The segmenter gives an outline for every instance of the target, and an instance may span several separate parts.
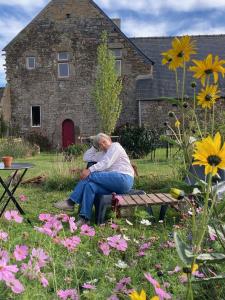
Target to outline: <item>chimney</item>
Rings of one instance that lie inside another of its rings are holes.
[[[115,18],[111,20],[117,25],[117,28],[118,26],[121,30],[121,19],[119,18]]]

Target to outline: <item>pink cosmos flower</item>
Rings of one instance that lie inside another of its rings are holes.
[[[106,299],[108,300],[119,300],[119,299],[116,295],[112,295],[108,298]]]
[[[113,229],[117,229],[118,227],[118,225],[114,223],[113,223],[109,226]]]
[[[99,247],[102,251],[104,255],[108,256],[110,252],[110,248],[108,244],[109,243],[101,242],[99,243]]]
[[[138,256],[145,256],[146,255],[145,251],[149,249],[151,247],[151,243],[149,242],[147,243],[145,243],[141,245],[140,244]]]
[[[145,273],[144,275],[147,280],[155,287],[159,288],[160,286],[158,282],[148,273]]]
[[[13,254],[15,258],[17,261],[21,261],[23,260],[27,257],[28,253],[28,247],[25,245],[20,245],[22,246],[16,245],[15,249]]]
[[[63,222],[69,222],[70,217],[66,214],[64,213],[63,213],[56,215],[56,217],[57,219],[62,221]]]
[[[43,249],[39,248],[33,248],[32,251],[31,258],[31,262],[36,262],[39,267],[41,268],[45,266],[49,260],[50,259],[48,255],[45,253]]]
[[[179,279],[180,283],[185,283],[189,280],[188,279],[186,274],[181,274],[183,275],[179,276]]]
[[[8,238],[8,234],[6,232],[0,231],[0,241],[5,241],[3,242],[7,241]]]
[[[96,286],[89,283],[85,283],[81,286],[86,289],[92,289],[90,290],[96,289]]]
[[[209,233],[210,239],[211,241],[215,241],[217,237],[217,235],[215,233],[211,232]]]
[[[41,274],[40,281],[43,287],[47,287],[49,284],[48,280],[46,279],[42,273]]]
[[[107,239],[108,243],[111,247],[115,248],[120,251],[125,251],[127,248],[127,243],[122,237],[121,239],[121,235],[114,235],[116,236],[108,237]]]
[[[61,241],[62,245],[68,249],[70,251],[76,250],[74,249],[79,245],[81,241],[79,237],[78,236],[74,236],[70,238],[67,238]]]
[[[118,293],[118,292],[128,295],[131,293],[131,292],[132,291],[127,289],[127,285],[131,283],[131,278],[129,277],[125,277],[123,278],[117,283],[115,288],[114,291]]]
[[[22,193],[19,197],[20,201],[23,202],[27,201],[27,196],[26,196],[23,194]]]
[[[168,271],[168,274],[171,275],[175,273],[177,273],[181,271],[181,268],[178,266],[177,265],[173,271]]]
[[[155,291],[158,296],[159,296],[160,300],[169,299],[171,299],[171,295],[163,290],[163,289],[155,287]]]
[[[69,217],[69,221],[67,222],[69,222],[70,232],[73,233],[77,228],[77,226],[75,222],[75,218],[73,217]]]
[[[44,229],[46,229],[46,232],[51,232],[51,237],[53,237],[57,235],[59,231],[63,229],[62,223],[58,220],[56,218],[52,218],[50,221],[46,222],[43,226]]]
[[[0,249],[0,260],[3,260],[7,263],[9,260],[9,253],[7,251],[3,250]]]
[[[6,211],[4,214],[5,219],[7,219],[9,221],[15,221],[17,223],[22,223],[23,219],[23,217],[19,215],[18,211],[12,210],[10,211]]]
[[[9,281],[9,280],[14,278],[14,274],[12,273],[17,273],[19,269],[18,268],[16,265],[7,265],[7,261],[8,262],[6,259],[2,259],[1,261],[0,259],[0,281],[2,280],[6,282]]]
[[[205,277],[205,275],[197,270],[198,271],[193,272],[192,274],[196,277],[201,278]]]
[[[49,222],[54,218],[55,218],[52,214],[48,214],[42,213],[43,214],[39,214],[39,220],[45,222]]]
[[[11,289],[15,294],[19,294],[23,292],[24,292],[24,288],[20,281],[18,280],[13,276],[13,277],[6,281],[6,285],[11,288]]]
[[[66,299],[75,300],[79,300],[79,297],[77,293],[76,289],[70,289],[66,290],[61,290],[57,292],[58,297],[63,300],[68,300]]]
[[[95,232],[94,228],[89,226],[90,225],[85,224],[81,226],[81,230],[80,234],[82,235],[91,236],[95,236]]]

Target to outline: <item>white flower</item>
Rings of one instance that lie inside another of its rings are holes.
[[[87,256],[90,257],[93,255],[89,252],[86,252]]]
[[[130,241],[130,238],[124,234],[123,236],[124,240],[129,241]]]
[[[192,209],[189,209],[188,212],[189,215],[193,215]]]
[[[133,242],[137,244],[139,244],[139,241],[135,239],[133,239]]]
[[[193,195],[201,194],[201,192],[198,188],[194,188],[192,192],[192,196]]]
[[[133,226],[133,222],[132,224],[129,220],[126,219],[126,223],[131,226]]]
[[[157,222],[162,223],[163,223],[163,220],[160,220]]]
[[[118,260],[118,262],[114,265],[117,266],[119,268],[124,269],[128,267],[128,266],[124,261],[120,260]]]
[[[139,222],[144,225],[149,226],[152,224],[149,220],[145,219],[143,219]]]

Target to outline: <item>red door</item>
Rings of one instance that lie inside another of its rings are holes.
[[[74,124],[72,120],[66,119],[68,120],[64,120],[62,124],[62,144],[63,148],[67,148],[70,145],[75,143],[75,135]]]

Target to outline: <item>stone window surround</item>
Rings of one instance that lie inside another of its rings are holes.
[[[30,113],[31,127],[34,128],[40,128],[41,126],[41,119],[42,115],[41,110],[41,105],[31,105]],[[33,123],[33,115],[32,111],[33,113],[32,108],[34,107],[39,107],[40,109],[40,124],[39,125],[35,125],[31,124]]]
[[[26,58],[26,67],[28,70],[32,70],[36,68],[36,56],[34,55],[27,55]],[[30,59],[34,59],[34,67],[30,67],[29,60]]]
[[[70,53],[67,51],[58,51],[57,55],[58,65],[58,78],[61,79],[68,79],[70,76],[70,66],[69,62],[70,58]],[[60,65],[62,65],[63,64],[67,64],[68,66],[68,74],[65,76],[61,76],[60,73]],[[66,57],[64,58],[60,58],[60,54],[66,54]]]
[[[116,69],[118,76],[121,76],[122,70],[122,60],[120,59],[116,59],[115,62]]]

